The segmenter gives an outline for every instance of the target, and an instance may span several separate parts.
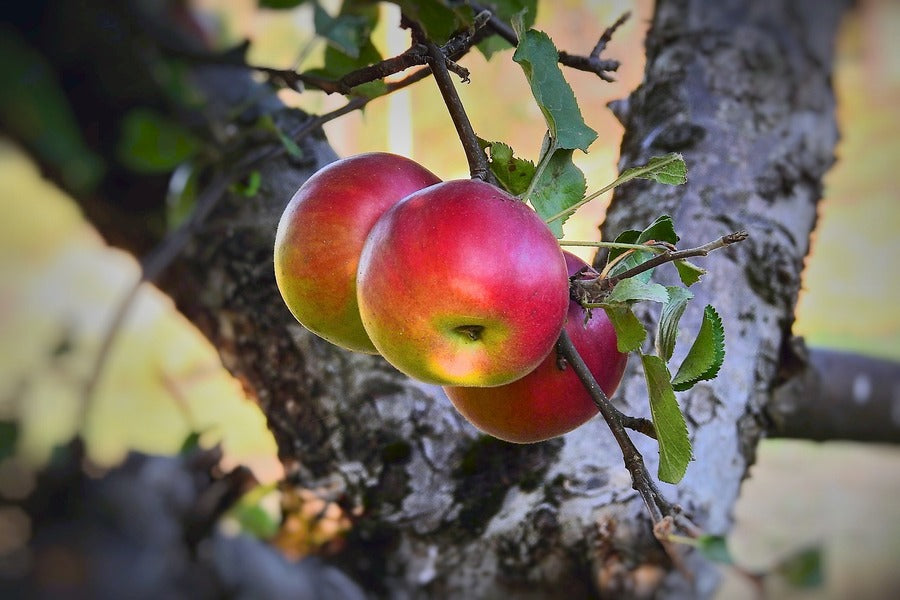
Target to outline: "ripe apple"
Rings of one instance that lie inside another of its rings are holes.
[[[441,183],[414,193],[387,211],[372,229],[361,256],[357,279],[358,300],[363,324],[377,350],[400,371],[425,382],[450,385],[497,386],[520,378],[539,364],[550,351],[564,323],[568,302],[568,280],[562,252],[550,229],[527,205],[492,185],[478,180],[458,180]]]
[[[387,209],[409,194],[440,181],[434,174],[410,159],[387,153],[369,153],[342,159],[319,170],[303,184],[288,203],[277,228],[274,256],[276,282],[286,304],[298,321],[312,332],[335,344],[351,350],[370,353],[376,352],[360,320],[356,292],[356,273],[362,247],[371,228]]]
[[[492,388],[462,387],[444,387],[445,391],[457,410],[478,429],[493,436],[510,442],[527,443],[542,441],[569,432],[594,416],[599,411],[571,367],[560,369],[555,348],[535,370],[524,377],[506,385]],[[607,396],[612,395],[622,379],[628,355],[618,351],[614,328],[603,310],[595,310],[585,324],[585,310],[575,301],[569,301],[566,329],[579,353]],[[566,262],[570,277],[587,265],[579,258],[565,251]]]

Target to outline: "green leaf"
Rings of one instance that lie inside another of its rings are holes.
[[[440,0],[392,0],[400,7],[403,14],[421,25],[429,39],[438,44],[443,44],[456,32],[470,25],[473,19],[472,10],[468,6],[450,7]]]
[[[721,564],[729,565],[734,564],[734,560],[727,546],[727,541],[724,536],[710,535],[701,535],[696,539],[697,547],[700,551],[708,560]]]
[[[118,158],[124,165],[135,172],[146,173],[161,173],[171,171],[195,154],[200,148],[200,142],[186,129],[174,121],[148,108],[135,108],[127,113],[121,122],[122,129],[117,149]]]
[[[674,261],[675,267],[682,282],[685,286],[690,286],[699,281],[702,275],[706,273],[706,270],[684,259]]]
[[[813,588],[822,586],[824,582],[824,570],[821,547],[810,547],[802,550],[781,561],[774,570],[793,586],[800,588]]]
[[[182,455],[191,453],[199,447],[200,438],[202,434],[199,432],[194,431],[189,433],[183,441],[178,452]]]
[[[669,300],[662,309],[658,325],[655,346],[657,355],[666,363],[670,360],[676,344],[678,325],[689,300],[693,298],[693,294],[685,288],[677,286],[666,287],[669,295]]]
[[[264,540],[270,539],[278,533],[280,526],[280,515],[274,515],[263,506],[263,500],[277,489],[275,484],[258,485],[246,493],[240,499],[228,512],[228,516],[236,520],[242,531]]]
[[[481,3],[484,7],[489,9],[500,18],[510,22],[517,18],[523,23],[522,29],[530,28],[534,24],[537,10],[537,0],[496,0]],[[476,46],[489,61],[494,53],[514,47],[498,35],[493,35],[483,40]]]
[[[325,49],[323,67],[305,72],[309,75],[335,81],[351,72],[378,62],[382,60],[381,54],[371,40],[371,32],[377,24],[378,14],[377,6],[364,0],[345,0],[336,19],[350,19],[352,23],[357,23],[360,29],[357,33],[360,37],[353,51],[349,53],[342,50],[339,44],[331,43]],[[352,90],[352,95],[367,97],[376,97],[385,93],[387,88],[383,79],[356,86]]]
[[[534,30],[518,31],[519,43],[513,58],[522,68],[528,80],[535,98],[545,118],[551,136],[559,149],[580,149],[585,151],[596,138],[598,134],[585,124],[573,91],[563,76],[558,64],[558,51],[549,37],[545,33]]]
[[[641,354],[641,357],[650,400],[651,415],[657,435],[660,454],[658,476],[661,481],[676,484],[682,479],[692,458],[692,450],[684,417],[679,407],[670,382],[670,374],[664,362],[657,356]]]
[[[249,198],[256,196],[261,186],[262,180],[261,173],[257,170],[253,170],[247,177],[245,182],[238,182],[232,185],[232,189],[237,193]]]
[[[343,14],[333,17],[326,12],[317,1],[314,6],[314,24],[317,35],[323,37],[338,50],[353,58],[359,58],[361,49],[369,39],[377,19],[377,10],[374,18],[365,14]]]
[[[607,302],[618,302],[637,301],[644,300],[665,303],[669,302],[669,295],[667,288],[657,283],[645,282],[635,278],[628,278],[617,283],[609,295],[606,299]]]
[[[687,169],[681,153],[671,153],[663,156],[652,157],[645,165],[628,169],[622,173],[616,181],[622,182],[637,178],[642,179],[647,179],[670,185],[680,185],[687,182]]]
[[[534,186],[528,199],[542,219],[558,212],[564,208],[579,201],[583,197],[586,187],[586,182],[584,174],[572,161],[573,150],[557,150],[550,158]],[[558,239],[563,237],[563,226],[565,219],[561,219],[547,224]]]
[[[188,219],[194,208],[197,195],[199,169],[196,163],[189,161],[180,165],[175,169],[170,177],[166,196],[166,223],[169,230],[174,230]]]
[[[653,241],[659,241],[676,244],[679,238],[676,234],[672,220],[668,215],[662,215],[642,231],[628,230],[619,235],[615,241],[632,244],[641,244]],[[609,276],[615,276],[641,264],[654,256],[652,251],[632,250],[628,256],[617,263],[609,272]],[[649,281],[652,275],[653,268],[634,277],[642,281]],[[627,251],[622,249],[612,249],[609,254],[609,262]]]
[[[284,147],[288,154],[297,159],[303,158],[303,152],[293,139],[288,136],[274,120],[271,115],[264,115],[258,119],[256,126],[260,129],[275,134]]]
[[[645,327],[634,314],[628,304],[622,303],[603,303],[602,307],[612,323],[616,332],[617,340],[617,349],[621,352],[625,353],[637,350],[645,339],[647,333]]]
[[[490,152],[490,167],[501,186],[511,194],[517,196],[525,192],[535,172],[535,165],[530,161],[515,157],[511,147],[503,143],[480,140],[480,144]]]
[[[280,10],[294,8],[308,1],[309,0],[258,0],[258,6],[261,8]]]
[[[19,428],[18,423],[11,421],[0,421],[0,461],[14,455],[19,437]]]
[[[65,93],[57,80],[56,74],[37,50],[27,43],[21,35],[10,27],[0,25],[0,78],[3,88],[0,94],[0,129],[5,137],[11,135],[27,145],[30,152],[55,168],[66,185],[79,193],[91,193],[102,180],[106,167],[103,158],[92,151],[85,141],[79,123]]]
[[[724,336],[724,328],[720,317],[711,305],[706,305],[702,323],[696,339],[672,381],[675,390],[682,391],[689,389],[698,382],[715,378],[724,360],[725,353]]]

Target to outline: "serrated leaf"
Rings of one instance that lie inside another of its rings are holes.
[[[535,165],[530,161],[515,157],[512,148],[505,144],[497,142],[487,142],[483,140],[478,140],[483,148],[489,149],[490,155],[490,167],[501,186],[511,194],[517,196],[525,192],[535,172]]]
[[[573,150],[557,150],[550,158],[547,164],[533,188],[528,199],[538,214],[544,219],[577,202],[583,197],[586,187],[586,182],[584,174],[572,161]],[[560,219],[547,224],[557,238],[563,238],[563,225],[566,219]]]
[[[724,536],[710,535],[702,535],[697,538],[697,547],[700,551],[708,560],[721,564],[729,565],[734,564],[734,560],[727,546],[727,541]]]
[[[657,355],[666,363],[670,360],[676,344],[678,325],[689,300],[693,298],[693,294],[685,288],[678,286],[666,287],[669,295],[669,299],[662,309],[658,324],[655,345]]]
[[[559,149],[580,149],[585,151],[597,137],[597,133],[585,124],[574,94],[558,65],[558,51],[547,34],[531,29],[524,32],[518,30],[519,43],[513,58],[522,68],[529,82],[533,94],[544,116],[551,135]]]
[[[607,302],[615,302],[638,301],[643,300],[664,303],[669,302],[669,295],[667,288],[657,283],[647,282],[642,281],[636,278],[628,278],[617,283],[606,299]]]
[[[724,360],[725,353],[724,336],[724,328],[720,317],[711,305],[707,305],[704,310],[703,320],[699,332],[692,346],[672,381],[673,388],[678,391],[685,391],[700,381],[713,379],[717,374]]]
[[[647,179],[670,185],[680,185],[686,183],[687,169],[681,153],[671,153],[663,156],[653,157],[644,165],[628,169],[622,173],[616,181],[625,181],[636,178]]]
[[[706,270],[684,259],[674,261],[675,267],[682,282],[685,286],[690,286],[699,281],[702,276],[706,273]]]
[[[466,6],[450,7],[440,0],[392,0],[400,7],[403,14],[419,24],[425,31],[428,38],[439,45],[443,44],[457,31],[471,25],[473,16],[471,8]]]
[[[353,58],[358,58],[362,47],[368,39],[375,24],[375,19],[368,15],[362,14],[343,14],[332,18],[317,1],[314,5],[314,23],[316,34],[324,38],[338,50]]]
[[[819,587],[824,583],[824,572],[821,548],[817,546],[803,549],[779,562],[773,571],[779,574],[792,586],[805,589]]]
[[[614,327],[617,338],[617,349],[621,352],[626,353],[639,349],[647,334],[646,329],[627,304],[623,303],[603,303],[602,308],[606,313]]]
[[[526,29],[534,25],[537,9],[537,0],[495,0],[481,3],[484,7],[500,18],[511,23],[517,17],[523,24],[522,29]],[[499,35],[494,35],[483,40],[476,46],[489,61],[494,53],[514,47]]]
[[[692,458],[692,450],[684,417],[678,405],[670,380],[670,374],[664,362],[657,356],[641,354],[641,357],[650,401],[651,415],[657,435],[660,455],[658,476],[661,481],[675,484],[681,481]]]

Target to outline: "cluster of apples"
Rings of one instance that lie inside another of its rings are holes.
[[[379,353],[399,370],[421,381],[442,385],[457,410],[480,430],[506,441],[530,444],[568,432],[596,414],[596,407],[573,371],[560,363],[553,348],[563,326],[607,395],[612,394],[621,379],[628,355],[618,352],[614,329],[603,311],[595,311],[588,320],[581,306],[569,298],[569,279],[588,265],[578,258],[562,251],[552,232],[532,209],[504,191],[480,180],[442,181],[424,167],[404,157],[386,153],[369,153],[343,159],[324,167],[307,180],[291,199],[277,227],[274,256],[276,282],[288,308],[304,327],[336,345],[359,352]]]

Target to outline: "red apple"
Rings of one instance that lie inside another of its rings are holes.
[[[410,159],[387,153],[370,153],[339,160],[318,171],[304,183],[289,202],[278,225],[274,254],[276,283],[286,304],[298,321],[312,332],[335,344],[351,350],[372,353],[376,352],[360,320],[356,294],[356,273],[362,247],[371,228],[387,209],[409,194],[440,181],[434,174]]]
[[[385,213],[372,230],[362,252],[357,279],[358,300],[363,323],[377,350],[399,370],[422,381],[440,384],[479,386],[498,386],[520,378],[538,365],[551,350],[565,320],[568,301],[568,280],[561,250],[551,231],[527,205],[488,183],[476,180],[458,180],[438,184],[412,194]]]
[[[529,443],[541,441],[564,434],[576,428],[594,416],[599,411],[571,367],[560,370],[555,349],[544,360],[536,369],[524,377],[504,386],[491,388],[463,387],[444,387],[445,391],[457,410],[478,429],[493,436],[510,442]],[[585,323],[585,311],[576,301],[569,301],[566,330],[600,386],[608,396],[612,395],[621,381],[627,361],[627,354],[618,351],[614,328],[603,310],[593,310],[591,319]],[[587,265],[579,258],[565,251],[566,263],[570,276]]]

